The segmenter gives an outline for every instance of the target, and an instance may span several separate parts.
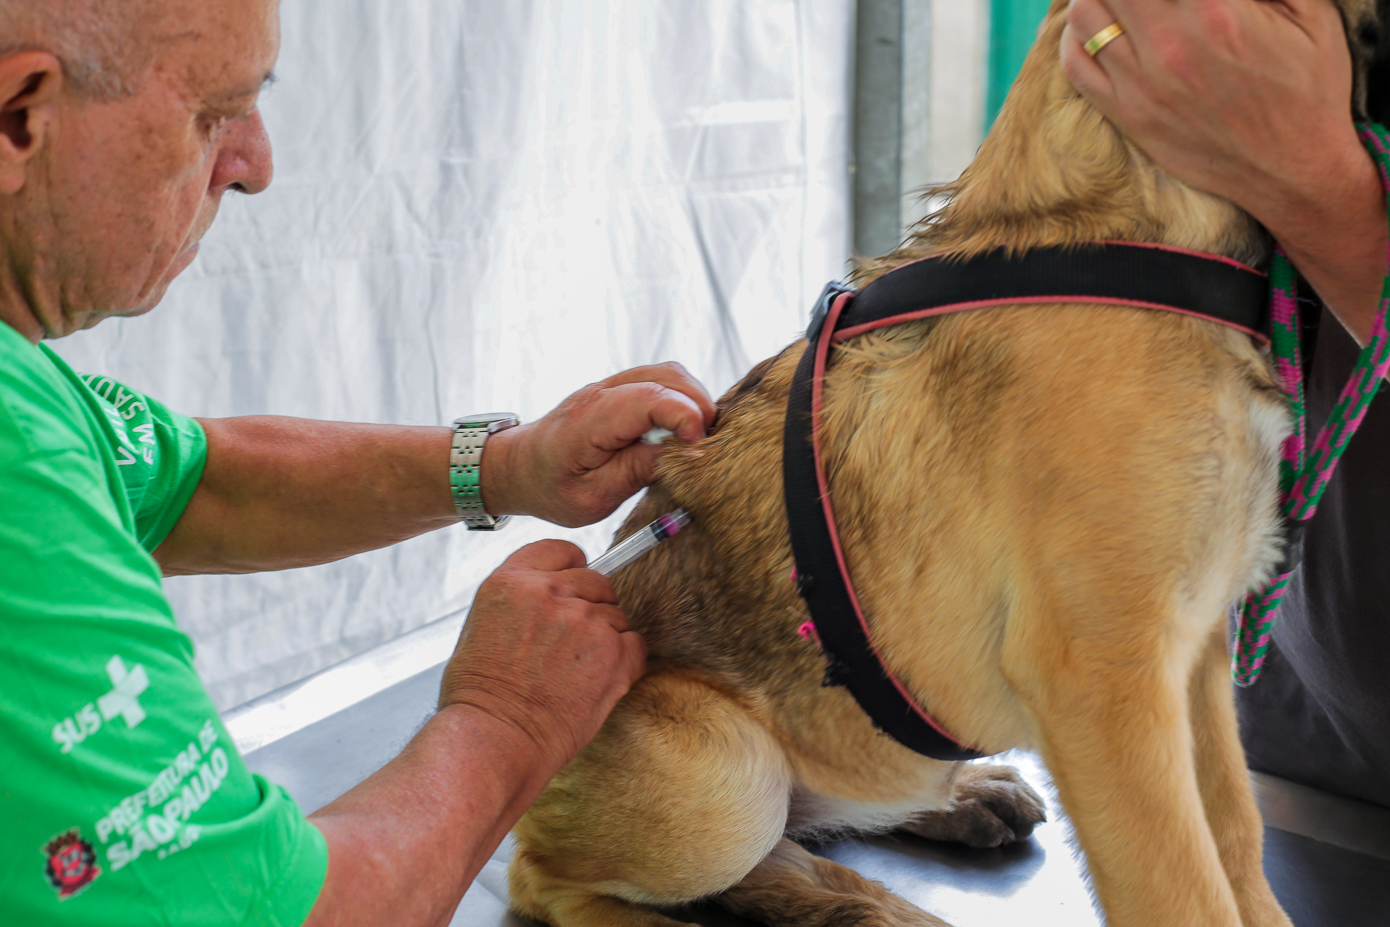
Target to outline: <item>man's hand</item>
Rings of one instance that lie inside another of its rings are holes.
[[[533,515],[566,527],[578,527],[599,521],[613,512],[622,502],[650,483],[661,448],[640,443],[641,436],[654,427],[667,428],[681,441],[694,442],[703,437],[715,416],[715,405],[703,387],[676,363],[633,369],[580,390],[541,420],[491,436],[485,448],[482,470],[482,495],[487,509],[492,515],[515,514]]]
[[[1385,202],[1376,167],[1358,139],[1351,112],[1352,63],[1341,15],[1331,0],[1072,0],[1061,48],[1063,68],[1077,89],[1163,170],[1192,187],[1229,199],[1268,227],[1354,336],[1366,340],[1378,302],[1388,243]],[[1090,38],[1117,20],[1127,31],[1092,58],[1082,46]]]
[[[519,550],[481,586],[441,686],[440,709],[467,705],[495,718],[524,735],[558,769],[595,736],[611,709],[644,671],[646,652],[642,638],[632,631],[606,578],[585,568],[584,552],[563,541],[542,541]]]
[[[329,872],[307,924],[313,927],[366,924],[437,925],[447,923],[464,892],[504,837],[558,771],[594,737],[611,709],[644,670],[645,645],[628,627],[606,578],[585,569],[582,552],[566,542],[544,541],[518,551],[482,585],[441,685],[440,709],[396,759],[355,788],[310,816],[329,844]]]
[[[1164,170],[1193,187],[1228,198],[1258,217],[1277,205],[1271,199],[1308,199],[1350,175],[1363,178],[1372,164],[1358,140],[1351,118],[1352,65],[1341,16],[1330,0],[1072,0],[1062,47],[1063,68],[1078,89]],[[1083,49],[1083,42],[1117,20],[1127,31],[1093,58]]]

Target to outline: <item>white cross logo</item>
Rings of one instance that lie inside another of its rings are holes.
[[[149,682],[145,668],[138,664],[129,672],[119,656],[113,656],[105,667],[113,685],[113,690],[98,699],[97,704],[105,721],[109,722],[119,715],[124,718],[128,728],[136,728],[147,716],[137,698],[149,688]]]

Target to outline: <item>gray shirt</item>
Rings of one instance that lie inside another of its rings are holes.
[[[1237,690],[1237,707],[1251,768],[1338,793],[1390,806],[1390,396],[1385,384],[1346,453],[1306,536],[1304,563],[1294,577],[1263,675],[1251,689]],[[1358,346],[1331,314],[1323,312],[1312,344],[1308,387],[1310,436],[1325,421],[1357,358]],[[1380,0],[1381,38],[1368,83],[1368,102],[1371,118],[1390,126],[1390,0]]]
[[[1342,460],[1305,538],[1303,566],[1295,573],[1263,674],[1252,688],[1236,691],[1242,734],[1251,768],[1330,791],[1390,806],[1390,397],[1383,388]],[[1356,361],[1358,346],[1331,314],[1324,311],[1313,353],[1308,389],[1310,435],[1326,420]]]

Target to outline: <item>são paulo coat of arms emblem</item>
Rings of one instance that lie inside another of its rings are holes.
[[[103,872],[96,863],[96,856],[91,843],[81,838],[79,830],[74,828],[54,837],[44,845],[42,852],[46,859],[45,874],[58,893],[59,900],[65,900],[79,893],[94,881]]]

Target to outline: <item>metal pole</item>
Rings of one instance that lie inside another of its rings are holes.
[[[854,213],[854,245],[857,255],[876,256],[892,250],[901,242],[902,150],[903,116],[903,0],[858,0],[856,49]]]

